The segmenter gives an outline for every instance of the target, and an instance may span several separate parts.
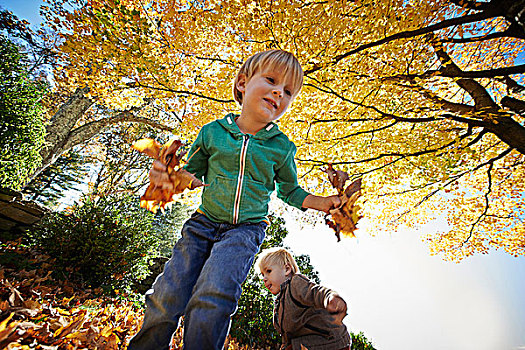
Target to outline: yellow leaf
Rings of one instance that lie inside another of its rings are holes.
[[[13,311],[7,318],[0,323],[0,331],[1,331],[5,330],[8,323],[14,315]]]

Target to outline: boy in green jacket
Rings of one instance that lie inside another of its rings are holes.
[[[278,247],[265,250],[259,256],[256,266],[263,278],[263,282],[270,292],[275,295],[273,324],[282,337],[282,344],[281,349],[288,350],[301,350],[305,348],[309,350],[350,350],[351,338],[342,320],[346,316],[347,306],[344,300],[334,291],[316,284],[312,282],[299,273],[299,269],[293,257],[286,249]]]
[[[290,53],[280,50],[270,50],[253,55],[241,66],[234,83],[234,97],[242,107],[240,115],[230,114],[203,127],[191,148],[185,168],[207,184],[203,191],[201,205],[183,227],[182,237],[174,247],[172,256],[146,295],[146,306],[144,322],[141,329],[131,341],[128,349],[168,349],[171,338],[178,326],[180,316],[184,315],[184,349],[222,349],[229,329],[231,315],[235,312],[243,283],[264,238],[270,194],[276,189],[278,197],[288,204],[298,208],[311,208],[327,212],[341,203],[338,196],[320,197],[308,193],[298,185],[294,158],[297,147],[272,123],[283,115],[302,87],[303,71],[297,59]],[[174,187],[163,164],[156,160],[150,172],[150,181],[158,187],[170,189]]]

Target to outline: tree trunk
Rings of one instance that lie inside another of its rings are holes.
[[[24,187],[30,183],[45,169],[52,164],[65,152],[75,146],[85,142],[97,134],[106,126],[123,122],[135,122],[149,125],[164,131],[172,131],[173,128],[151,119],[136,116],[134,113],[139,111],[145,106],[134,107],[129,110],[121,112],[116,115],[89,122],[75,128],[78,121],[83,115],[95,102],[84,95],[89,92],[89,88],[77,89],[68,101],[62,105],[50,121],[49,125],[46,129],[46,137],[44,145],[41,151],[42,163],[40,167],[36,169]]]
[[[28,182],[29,183],[45,169],[51,164],[55,162],[58,157],[65,151],[64,146],[66,144],[71,131],[82,115],[95,103],[85,96],[89,88],[77,89],[67,102],[65,102],[51,119],[50,123],[46,129],[46,135],[44,145],[40,153],[42,157],[42,164],[31,176]]]

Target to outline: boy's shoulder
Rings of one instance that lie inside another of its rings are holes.
[[[292,291],[299,290],[312,290],[314,289],[318,291],[330,292],[334,292],[333,290],[317,283],[313,281],[306,276],[299,273],[295,273],[290,279],[290,287]]]
[[[299,288],[304,286],[307,285],[316,284],[309,279],[309,278],[304,275],[299,273],[295,273],[290,279],[290,287],[295,288]]]

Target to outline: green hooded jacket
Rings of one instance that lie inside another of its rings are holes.
[[[216,120],[203,126],[188,154],[188,161],[184,168],[199,178],[203,178],[208,187],[204,187],[200,209],[207,217],[216,222],[239,223],[267,221],[268,207],[271,193],[277,188],[277,196],[289,205],[300,208],[305,198],[309,194],[298,185],[296,165],[294,159],[297,147],[278,128],[276,124],[270,123],[255,135],[243,134],[235,122],[237,115],[229,114],[222,119]]]

